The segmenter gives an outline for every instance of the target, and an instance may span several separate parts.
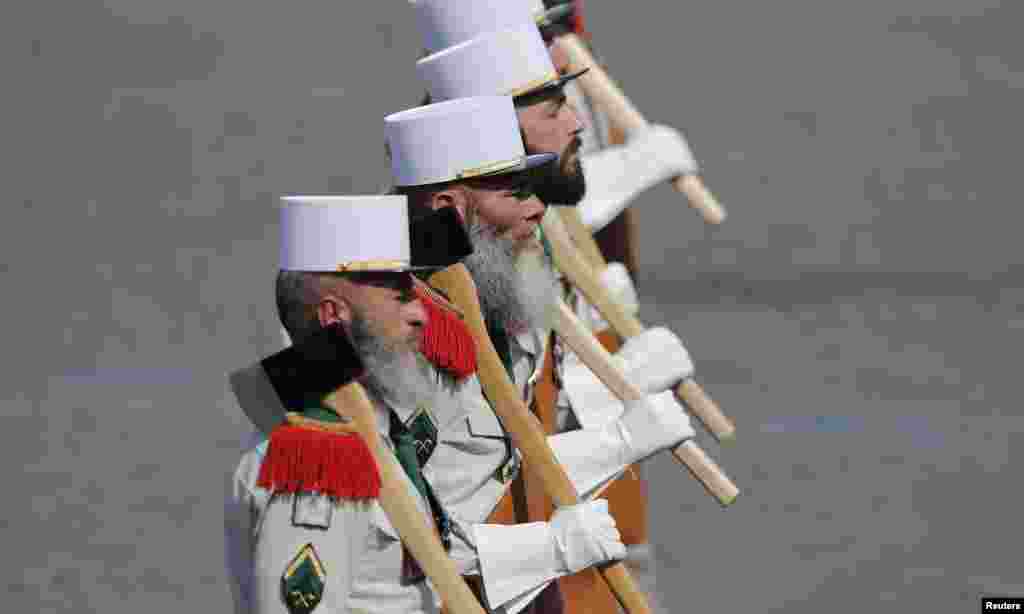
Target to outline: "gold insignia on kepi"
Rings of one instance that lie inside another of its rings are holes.
[[[382,259],[374,260],[370,260],[345,262],[337,265],[337,272],[349,272],[384,271],[401,270],[409,267],[408,261]]]
[[[521,157],[508,160],[504,160],[492,163],[482,165],[461,171],[456,175],[456,179],[467,179],[484,175],[491,174],[510,169],[523,164],[524,158]]]
[[[288,565],[282,577],[282,596],[290,614],[307,614],[313,611],[321,601],[325,588],[326,577],[323,565],[319,559],[312,544],[306,544]]]

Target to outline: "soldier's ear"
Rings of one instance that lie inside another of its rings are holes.
[[[324,296],[316,306],[318,321],[323,328],[340,322],[347,331],[351,323],[353,314],[351,306],[347,300],[333,293]]]
[[[431,196],[430,205],[432,210],[439,210],[445,207],[455,207],[464,223],[467,219],[467,213],[470,202],[469,196],[464,188],[456,185],[445,188],[436,192]]]

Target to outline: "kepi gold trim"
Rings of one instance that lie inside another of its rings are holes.
[[[551,82],[558,80],[559,76],[557,72],[552,72],[542,77],[509,91],[506,95],[514,97],[518,96],[538,88]]]
[[[387,271],[406,269],[409,265],[408,261],[394,260],[387,260],[382,259],[376,260],[353,261],[337,264],[337,272]]]
[[[498,172],[512,168],[523,163],[524,159],[521,157],[510,160],[506,160],[482,165],[464,170],[456,174],[456,179],[465,179]]]

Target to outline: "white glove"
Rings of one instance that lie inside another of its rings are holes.
[[[576,490],[585,498],[600,486],[621,474],[627,466],[636,463],[665,448],[672,447],[696,435],[685,411],[675,398],[673,392],[667,391],[656,395],[649,395],[641,399],[624,403],[625,411],[620,417],[600,428],[585,428],[549,436],[548,440],[560,464],[564,466]]]
[[[613,299],[623,306],[628,313],[635,315],[639,312],[638,296],[628,271],[622,263],[612,262],[601,272],[599,280],[602,286],[608,289]],[[579,318],[586,323],[589,329],[593,331],[598,331],[608,328],[609,324],[597,309],[587,301],[579,292],[576,312]]]
[[[646,394],[658,393],[670,389],[683,380],[693,376],[694,366],[689,354],[679,338],[665,327],[655,327],[646,330],[638,336],[628,339],[614,355],[624,368],[627,379],[638,386]]]
[[[688,415],[676,399],[673,391],[667,391],[626,403],[626,411],[616,424],[622,431],[628,447],[628,465],[640,461],[659,451],[675,446],[695,436]]]
[[[608,501],[601,499],[556,509],[550,522],[537,522],[514,525],[476,524],[474,528],[487,600],[493,610],[514,598],[559,577],[574,573],[591,566],[624,559],[627,553],[614,519],[608,511]]]
[[[557,569],[559,573],[572,574],[592,566],[625,559],[626,551],[614,519],[609,512],[608,502],[605,498],[556,509],[548,525],[555,544],[555,548],[559,563]]]
[[[639,310],[639,302],[637,292],[630,275],[624,264],[617,262],[611,262],[601,273],[600,278],[602,285],[609,290],[614,298],[625,307],[628,312],[635,315]]]
[[[581,216],[586,225],[596,232],[608,224],[641,192],[655,185],[681,174],[690,174],[698,172],[698,165],[684,137],[679,131],[665,125],[651,125],[633,135],[625,145],[611,146],[581,158],[587,185],[585,197],[578,205]]]

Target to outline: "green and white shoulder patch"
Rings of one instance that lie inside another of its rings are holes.
[[[326,577],[324,565],[320,560],[313,545],[309,543],[302,547],[299,552],[288,565],[282,577],[282,596],[290,614],[309,614],[320,604],[325,589]]]

